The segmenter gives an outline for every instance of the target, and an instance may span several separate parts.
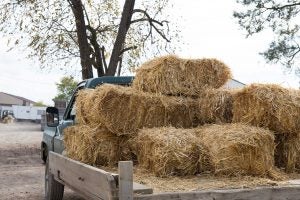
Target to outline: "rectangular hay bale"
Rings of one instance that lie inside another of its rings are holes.
[[[233,95],[234,99],[233,104],[233,122],[241,122],[270,129],[276,133],[276,141],[278,142],[275,161],[278,167],[284,167],[287,172],[294,172],[296,163],[299,158],[300,146],[300,102],[300,90],[287,89],[274,84],[252,84],[238,91]]]
[[[183,59],[173,55],[169,55],[167,56],[157,57],[145,63],[140,67],[138,69],[133,84],[134,88],[141,91],[169,95],[174,95],[197,96],[201,95],[202,91],[208,89],[219,88],[227,82],[231,77],[230,69],[222,62],[216,59]]]
[[[204,172],[209,172],[218,175],[235,176],[242,175],[265,176],[265,177],[278,178],[278,174],[275,169],[274,164],[274,137],[272,132],[261,128],[238,124],[225,124],[223,125],[208,125],[201,127],[190,129],[178,129],[171,127],[144,129],[140,130],[134,141],[136,153],[139,165],[144,168],[154,173],[158,176],[179,175],[193,175]]]
[[[91,98],[93,94],[91,89],[81,89],[83,90],[79,90],[76,96],[75,106],[76,108],[76,122],[80,124],[86,124],[90,123],[89,116],[88,116],[89,114],[88,109],[92,107],[91,102],[92,104],[92,100]]]
[[[156,176],[163,177],[173,175],[178,175],[182,176],[187,175],[194,175],[198,173],[199,160],[202,147],[200,143],[197,143],[197,138],[192,129],[177,129],[173,127],[164,127],[158,128],[144,129],[140,130],[137,135],[132,142],[134,146],[133,148],[138,160],[139,166],[151,172],[154,172]]]
[[[268,176],[272,178],[276,174],[274,164],[274,153],[275,145],[273,132],[262,128],[250,126],[235,123],[233,124],[228,124],[218,125],[216,124],[203,126],[196,129],[198,137],[202,144],[204,144],[207,149],[211,159],[212,170],[215,174],[219,174],[232,176],[241,175]]]
[[[79,94],[80,99],[84,99],[85,103],[90,106],[84,106],[83,110],[81,109],[82,105],[81,101],[76,102],[77,112],[81,112],[80,117],[86,120],[86,124],[93,126],[101,126],[106,127],[109,131],[119,135],[123,135],[135,133],[139,129],[145,127],[156,127],[172,125],[178,127],[182,127],[186,128],[198,125],[198,122],[196,118],[195,112],[198,106],[196,101],[190,98],[164,96],[141,92],[129,87],[118,86],[116,85],[104,84],[89,92],[89,96],[84,93]],[[85,97],[80,96],[85,94]]]
[[[118,161],[124,159],[131,159],[128,157],[129,153],[126,144],[128,139],[123,137],[118,137],[103,128],[93,128],[86,125],[74,125],[76,126],[71,126],[64,129],[64,143],[67,156],[75,160],[80,161],[84,163],[96,166],[117,166]]]
[[[232,93],[230,90],[220,89],[209,89],[211,90],[206,90],[197,98],[198,104],[197,111],[196,111],[199,124],[214,123],[230,123],[232,120],[232,108],[233,100]]]

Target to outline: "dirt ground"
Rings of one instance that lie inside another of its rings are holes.
[[[40,126],[41,125],[27,122],[17,122],[10,124],[6,124],[0,123],[0,200],[16,200],[14,199],[22,200],[35,200],[44,199],[44,165],[40,157],[40,144],[42,137],[42,133],[40,130]],[[83,200],[78,195],[66,187],[64,198],[66,200]]]

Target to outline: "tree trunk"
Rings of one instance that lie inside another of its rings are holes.
[[[120,62],[120,54],[122,50],[123,44],[125,43],[126,35],[130,26],[131,22],[132,15],[133,13],[133,9],[135,4],[135,0],[126,0],[124,5],[121,19],[119,27],[117,36],[115,41],[110,60],[107,72],[106,73],[107,76],[114,76],[116,72],[118,65],[119,60]]]
[[[84,16],[82,1],[80,0],[70,0],[73,13],[75,18],[76,24],[76,29],[78,40],[79,49],[81,62],[82,70],[82,79],[86,79],[94,77],[93,76],[92,66],[90,61],[90,57],[89,46],[87,38],[86,27]]]

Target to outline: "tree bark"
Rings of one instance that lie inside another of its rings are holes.
[[[131,19],[133,14],[134,4],[135,6],[135,0],[126,0],[124,5],[121,19],[119,27],[117,36],[115,41],[110,60],[107,72],[106,71],[106,76],[114,76],[116,72],[118,65],[119,60],[120,62],[120,56],[122,49],[123,46],[125,42],[126,36],[127,33],[131,23]]]
[[[90,60],[90,55],[89,46],[87,38],[87,34],[85,21],[84,16],[82,1],[80,0],[70,0],[71,5],[73,13],[75,18],[76,24],[76,29],[78,40],[80,56],[82,69],[82,79],[84,79],[93,78],[93,74],[92,67]]]

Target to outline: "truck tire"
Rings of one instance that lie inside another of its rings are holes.
[[[45,199],[48,200],[61,200],[63,199],[64,189],[64,185],[58,182],[54,179],[54,175],[49,171],[49,159],[47,158],[45,169]]]
[[[47,159],[48,155],[48,149],[45,143],[42,143],[41,146],[41,158],[43,162],[43,164],[46,164]]]

